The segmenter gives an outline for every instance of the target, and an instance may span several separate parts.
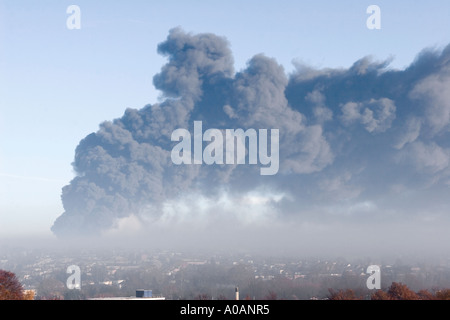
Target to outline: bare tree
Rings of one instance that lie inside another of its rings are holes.
[[[11,272],[3,270],[0,270],[0,300],[24,300],[23,288],[21,284],[18,280],[15,274]]]

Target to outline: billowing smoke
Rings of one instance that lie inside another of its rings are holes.
[[[324,223],[328,221],[371,222],[438,219],[448,221],[450,187],[450,46],[441,51],[425,50],[404,70],[391,70],[388,61],[378,62],[363,57],[349,68],[319,70],[297,63],[295,71],[288,75],[274,59],[261,55],[253,56],[244,70],[236,72],[233,66],[233,58],[226,39],[212,34],[189,34],[177,28],[170,31],[166,40],[158,46],[158,52],[167,57],[168,62],[154,78],[154,85],[162,94],[162,101],[139,109],[127,109],[122,118],[102,123],[98,131],[85,137],[77,147],[73,164],[77,176],[61,192],[65,212],[55,221],[52,230],[58,236],[100,234],[119,227],[122,222],[130,219],[144,225],[195,220],[245,225],[274,221],[298,221],[302,223]],[[178,143],[171,140],[172,132],[180,127],[193,132],[194,121],[202,121],[203,129],[279,129],[279,170],[276,175],[262,176],[259,165],[202,164],[176,165],[171,161],[171,150]]]

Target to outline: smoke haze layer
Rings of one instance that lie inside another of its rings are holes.
[[[102,123],[98,131],[87,136],[77,145],[73,165],[76,176],[62,191],[63,213],[54,223],[52,230],[58,237],[113,234],[125,228],[129,230],[176,230],[186,228],[208,228],[213,225],[225,230],[247,230],[259,226],[265,231],[270,225],[287,223],[291,233],[319,230],[321,235],[330,226],[342,225],[361,230],[378,230],[407,221],[418,226],[448,225],[450,174],[450,45],[443,50],[424,50],[408,68],[400,70],[389,69],[389,61],[376,62],[365,56],[348,68],[334,69],[317,69],[296,63],[296,70],[288,75],[275,59],[259,54],[250,59],[246,69],[235,72],[230,47],[226,39],[212,34],[189,34],[177,28],[171,30],[166,40],[158,46],[158,52],[168,58],[167,62],[153,79],[154,86],[161,91],[161,101],[138,109],[127,109],[121,118]],[[175,165],[171,160],[171,151],[175,143],[171,139],[172,132],[180,127],[192,133],[194,121],[202,121],[204,129],[279,129],[279,172],[272,176],[261,176],[257,165]]]

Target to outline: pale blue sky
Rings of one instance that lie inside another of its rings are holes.
[[[166,39],[169,29],[179,26],[186,31],[195,33],[210,32],[226,37],[230,43],[235,60],[236,71],[244,68],[247,60],[259,52],[275,58],[289,72],[293,69],[292,60],[298,60],[318,68],[335,67],[347,67],[364,56],[371,55],[378,60],[393,58],[392,67],[403,68],[411,63],[416,55],[427,46],[441,48],[450,43],[450,2],[446,0],[421,1],[288,1],[256,0],[233,1],[64,1],[0,0],[0,235],[49,234],[52,223],[63,211],[60,198],[61,190],[73,177],[71,165],[77,143],[88,134],[97,130],[100,122],[120,117],[127,107],[138,108],[157,101],[158,95],[152,84],[152,79],[166,61],[156,53],[157,44]],[[366,8],[373,3],[381,7],[382,30],[367,30],[366,25]],[[81,10],[81,30],[66,29],[67,6],[77,4]]]

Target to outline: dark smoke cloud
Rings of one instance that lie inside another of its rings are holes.
[[[55,221],[52,230],[58,236],[98,234],[117,227],[123,219],[132,217],[143,223],[200,218],[199,220],[218,219],[216,212],[225,212],[224,217],[240,215],[253,222],[269,218],[319,222],[334,221],[393,221],[397,219],[447,219],[450,178],[450,45],[442,51],[424,50],[406,70],[391,70],[388,61],[376,62],[367,57],[357,61],[350,68],[334,69],[315,69],[297,63],[296,71],[288,75],[276,61],[263,55],[255,55],[244,70],[235,73],[232,54],[226,39],[212,34],[191,35],[175,28],[158,48],[158,52],[168,58],[168,62],[154,78],[154,86],[162,92],[162,102],[146,106],[140,110],[127,109],[122,118],[102,123],[98,131],[84,138],[76,149],[73,166],[77,175],[61,192],[65,212]],[[170,140],[173,129],[184,128],[191,131],[195,120],[202,120],[204,128],[280,129],[280,172],[274,176],[260,176],[259,166],[239,165],[173,165],[170,154],[175,143]],[[259,211],[252,217],[252,210]]]

